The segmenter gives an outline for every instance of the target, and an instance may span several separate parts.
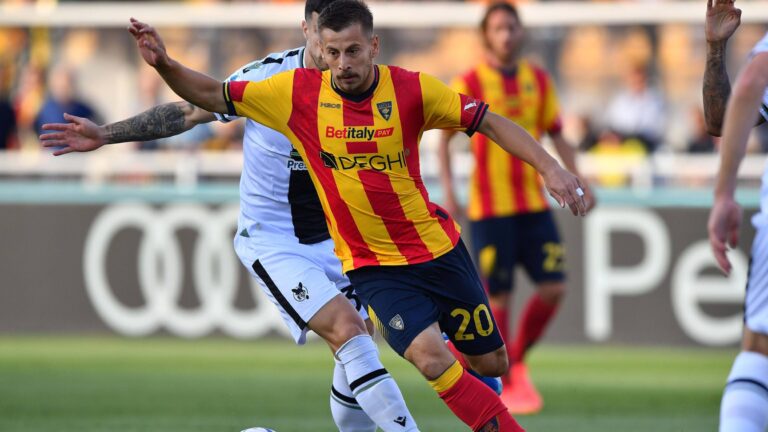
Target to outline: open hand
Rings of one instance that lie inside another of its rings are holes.
[[[151,26],[147,24],[131,18],[128,30],[136,40],[140,52],[146,63],[155,68],[167,66],[170,61],[163,42],[156,30]]]
[[[716,199],[710,214],[708,224],[708,232],[710,244],[714,255],[719,266],[726,275],[730,274],[732,266],[727,256],[727,249],[738,246],[739,236],[739,229],[742,217],[742,208],[730,197],[721,197]]]
[[[705,24],[705,33],[707,42],[717,42],[726,41],[733,34],[740,24],[740,19],[742,11],[734,7],[734,0],[707,0],[707,10]]]
[[[574,215],[585,216],[587,211],[587,204],[585,200],[586,191],[578,178],[558,165],[556,165],[553,170],[543,174],[545,185],[549,193],[559,204],[562,207],[568,206]]]
[[[57,156],[73,152],[87,152],[95,150],[103,146],[106,142],[102,134],[100,127],[88,119],[71,115],[65,113],[63,118],[70,123],[49,123],[42,126],[42,130],[52,131],[56,132],[39,135],[39,138],[44,147],[50,148],[53,147],[58,148],[52,155]]]

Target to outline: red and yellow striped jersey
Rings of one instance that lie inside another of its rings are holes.
[[[446,211],[430,201],[420,174],[419,143],[423,131],[430,129],[461,129],[471,135],[480,124],[488,106],[484,103],[455,92],[434,77],[389,66],[375,66],[376,82],[366,94],[355,96],[347,95],[333,87],[330,73],[306,69],[288,71],[259,82],[225,82],[224,92],[231,114],[245,116],[286,135],[300,154],[308,168],[324,209],[331,235],[345,271],[371,265],[405,265],[430,261],[452,250],[459,240],[460,228]]]
[[[507,74],[484,63],[455,80],[452,86],[458,92],[485,101],[495,113],[502,115],[523,127],[538,141],[544,133],[558,133],[561,128],[558,103],[554,86],[547,72],[525,61],[519,61],[513,73]],[[478,134],[472,138],[472,149],[476,164],[470,182],[468,217],[473,220],[542,211],[549,207],[540,176],[532,166],[509,154],[484,136]]]

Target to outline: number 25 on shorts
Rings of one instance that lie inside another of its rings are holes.
[[[471,322],[473,322],[476,334],[482,337],[490,336],[494,329],[494,324],[490,312],[485,304],[479,304],[471,314],[467,309],[459,308],[454,309],[451,313],[451,317],[461,317],[462,321],[454,337],[458,341],[467,341],[475,339],[475,333],[469,332],[467,330]]]

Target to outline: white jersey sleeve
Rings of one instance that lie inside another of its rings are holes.
[[[278,53],[272,53],[261,59],[252,62],[242,66],[235,71],[228,77],[226,81],[261,81],[283,71],[303,67],[304,48],[297,48]],[[216,118],[220,121],[226,123],[239,118],[240,117],[226,114],[215,113]]]
[[[768,52],[768,32],[763,37],[755,46],[750,53],[749,58],[750,60],[759,54]],[[760,109],[760,113],[764,119],[768,120],[768,88],[764,93]]]

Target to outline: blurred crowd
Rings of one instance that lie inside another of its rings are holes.
[[[632,160],[642,160],[654,152],[709,153],[717,151],[718,142],[705,131],[701,103],[701,78],[704,69],[705,47],[702,25],[667,25],[649,26],[589,26],[529,29],[525,55],[549,70],[557,82],[567,138],[585,152],[597,155],[616,155]],[[161,103],[178,100],[152,71],[140,61],[131,38],[120,29],[0,28],[0,148],[41,151],[37,136],[43,123],[63,121],[62,114],[67,112],[103,123],[122,119]],[[223,79],[236,69],[268,53],[303,45],[298,16],[296,29],[162,29],[168,50],[189,66],[206,70],[212,75]],[[469,29],[381,29],[383,48],[379,61],[434,74],[447,82],[477,61],[482,50],[475,30]],[[136,144],[133,148],[152,149],[237,149],[240,145],[242,124],[235,122],[195,128],[184,135],[156,142]],[[744,25],[733,38],[728,69],[736,72],[752,45],[766,31],[763,26]],[[768,150],[768,136],[758,131],[750,150],[760,152]],[[606,183],[623,181],[606,179]]]

